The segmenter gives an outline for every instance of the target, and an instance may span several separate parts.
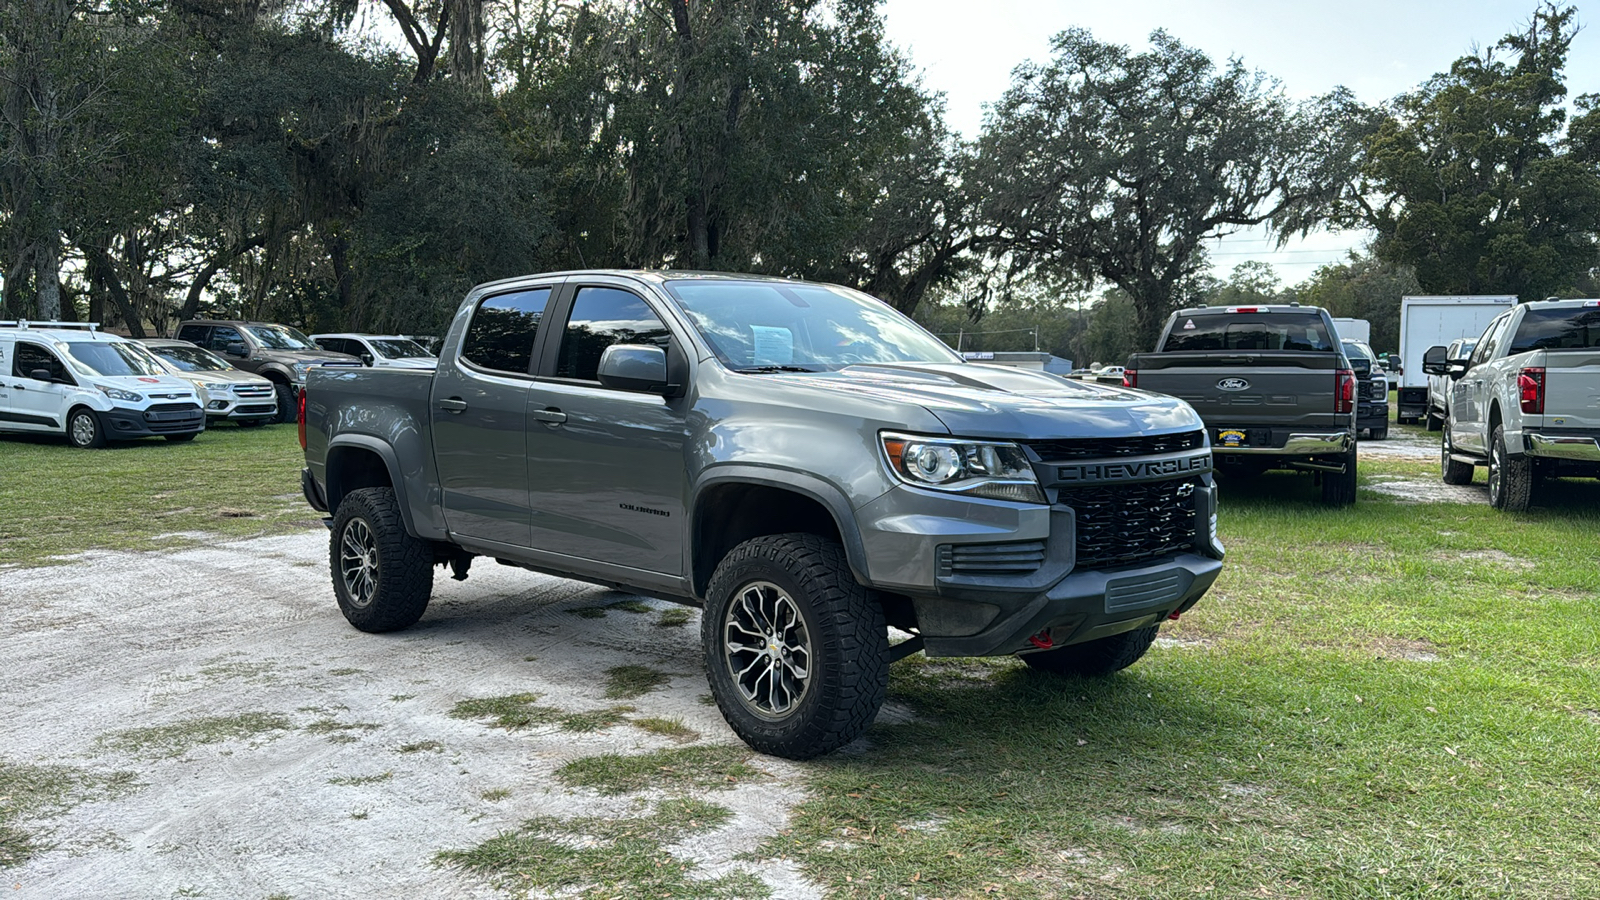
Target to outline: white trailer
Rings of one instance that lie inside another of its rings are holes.
[[[1370,345],[1370,321],[1348,317],[1334,317],[1332,321],[1340,339],[1350,339],[1357,340]]]
[[[1428,379],[1422,368],[1422,356],[1431,346],[1446,345],[1459,338],[1480,336],[1495,316],[1517,303],[1516,295],[1465,295],[1461,296],[1403,296],[1401,304],[1400,333],[1400,356],[1402,368],[1397,399],[1397,422],[1412,424],[1428,414]]]

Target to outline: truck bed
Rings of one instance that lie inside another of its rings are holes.
[[[1222,447],[1219,430],[1292,431],[1338,430],[1341,424],[1335,413],[1336,374],[1341,364],[1340,354],[1324,351],[1265,351],[1233,354],[1210,351],[1179,351],[1133,355],[1128,367],[1137,371],[1137,388],[1171,395],[1192,405],[1211,430],[1213,441]],[[1260,443],[1250,435],[1247,446]],[[1275,439],[1273,445],[1282,446],[1282,439]]]

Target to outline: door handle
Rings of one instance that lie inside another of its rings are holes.
[[[26,386],[20,384],[14,386],[16,390],[23,391],[27,390]]]
[[[456,413],[462,412],[468,408],[468,404],[464,401],[456,398],[438,400],[436,404],[439,408]]]
[[[567,415],[558,409],[552,408],[548,409],[531,411],[528,415],[532,418],[546,423],[555,424],[560,424],[567,421]]]

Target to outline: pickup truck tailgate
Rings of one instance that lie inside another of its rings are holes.
[[[1269,425],[1299,429],[1337,429],[1334,402],[1339,357],[1336,353],[1283,351],[1220,357],[1212,351],[1139,354],[1137,374],[1137,388],[1172,395],[1190,404],[1211,428]]]
[[[1590,348],[1570,350],[1552,349],[1545,353],[1545,425],[1553,425],[1550,417],[1558,417],[1564,420],[1560,427],[1585,428],[1600,428],[1600,350]]]

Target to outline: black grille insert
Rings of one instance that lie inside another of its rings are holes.
[[[1151,455],[1202,448],[1205,439],[1203,431],[1196,430],[1191,432],[1118,438],[1065,439],[1026,442],[1043,461],[1050,462],[1066,460]]]
[[[1046,546],[1044,541],[1026,541],[991,544],[942,545],[939,549],[939,571],[941,576],[1011,576],[1031,574],[1039,569],[1046,557]]]
[[[181,432],[193,430],[205,417],[199,405],[191,403],[152,404],[143,414],[148,429],[153,432]]]
[[[1073,509],[1076,517],[1076,569],[1095,569],[1131,564],[1193,547],[1197,527],[1194,498],[1199,485],[1192,479],[1140,483],[1119,483],[1111,486],[1062,489],[1058,502]]]

